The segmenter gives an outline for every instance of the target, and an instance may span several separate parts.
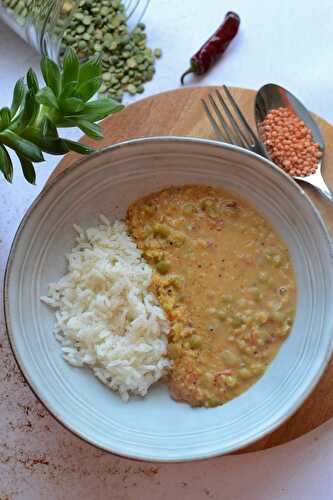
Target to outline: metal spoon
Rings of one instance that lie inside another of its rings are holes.
[[[309,112],[304,106],[292,93],[280,86],[275,84],[265,84],[257,93],[255,103],[255,115],[257,130],[264,147],[267,158],[272,159],[264,145],[261,128],[261,123],[269,112],[273,109],[280,107],[287,107],[295,112],[305,123],[312,133],[314,141],[320,145],[322,156],[318,161],[318,167],[315,173],[305,177],[293,176],[294,179],[310,184],[318,190],[323,197],[333,205],[333,193],[324,181],[322,174],[322,169],[325,147],[324,140],[319,128]]]

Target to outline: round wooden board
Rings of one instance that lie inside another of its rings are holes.
[[[104,120],[102,127],[105,136],[103,140],[98,142],[98,146],[105,146],[122,141],[140,137],[168,135],[181,136],[191,136],[215,139],[208,120],[203,110],[200,99],[206,98],[212,87],[190,87],[160,94],[142,100],[127,107],[123,111]],[[300,436],[314,429],[333,416],[333,357],[317,386],[299,410],[274,432],[241,452],[261,450],[287,442]],[[333,126],[321,118],[314,116],[317,121],[324,136],[326,145],[325,166],[324,174],[328,184],[333,188]],[[254,101],[255,91],[233,87],[232,92],[250,123],[254,128]],[[333,236],[333,225],[332,208],[311,188],[303,184],[306,190],[319,209],[329,229],[331,236]],[[50,179],[54,178],[57,174],[69,167],[80,156],[76,154],[69,154],[58,165]],[[83,137],[82,142],[96,146],[96,141]]]

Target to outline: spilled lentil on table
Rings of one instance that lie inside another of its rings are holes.
[[[269,223],[249,204],[220,189],[204,186],[186,186],[169,188],[141,199],[131,205],[127,213],[128,226],[144,256],[154,269],[152,289],[159,299],[171,323],[168,350],[169,357],[174,361],[169,376],[169,388],[173,399],[184,401],[193,406],[213,407],[224,403],[245,391],[258,380],[276,355],[291,329],[295,313],[296,285],[293,269],[287,247]]]

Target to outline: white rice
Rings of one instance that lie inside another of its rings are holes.
[[[152,276],[152,270],[144,260],[134,242],[127,234],[125,224],[117,220],[112,226],[105,217],[101,216],[103,224],[83,231],[80,227],[74,226],[78,234],[76,245],[68,256],[68,272],[56,283],[49,284],[48,297],[42,297],[43,302],[56,309],[55,335],[61,344],[64,358],[72,365],[78,367],[89,367],[97,378],[113,390],[119,392],[123,400],[127,401],[130,395],[145,395],[151,385],[165,375],[170,364],[167,358],[167,337],[169,325],[164,313],[153,294],[148,291]]]

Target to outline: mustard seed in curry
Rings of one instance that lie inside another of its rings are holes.
[[[169,188],[139,200],[129,207],[127,215],[128,226],[144,256],[154,269],[152,288],[169,318],[171,326],[168,349],[169,356],[173,361],[169,376],[169,386],[172,397],[195,406],[213,407],[222,404],[245,391],[260,378],[288,335],[293,322],[296,299],[296,285],[292,266],[286,246],[268,222],[249,204],[220,189],[204,186],[185,186]]]

